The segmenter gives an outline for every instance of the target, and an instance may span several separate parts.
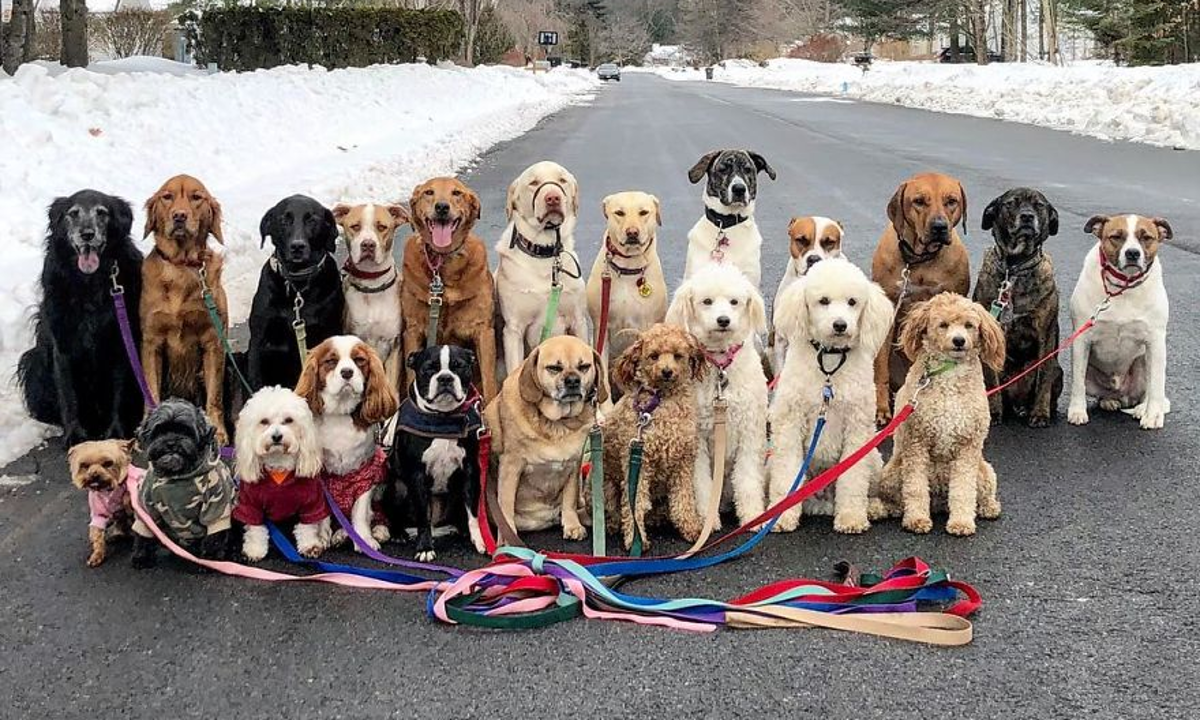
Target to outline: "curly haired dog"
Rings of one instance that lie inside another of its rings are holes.
[[[810,478],[833,466],[867,442],[875,432],[872,379],[874,359],[890,331],[893,309],[884,291],[851,262],[838,258],[816,263],[802,279],[783,291],[775,308],[776,329],[790,344],[770,412],[771,429],[779,440],[768,466],[771,505],[786,496],[797,474],[818,419],[824,408],[826,425],[807,474]],[[834,530],[843,533],[860,533],[870,528],[870,520],[886,515],[876,493],[883,461],[875,449],[849,470],[835,485],[818,493],[813,499],[784,513],[773,529],[784,533],[795,529],[803,512],[834,516]],[[833,396],[824,401],[826,383]]]
[[[895,434],[895,452],[884,469],[879,490],[886,499],[903,503],[903,528],[914,533],[928,533],[932,528],[930,491],[944,497],[949,513],[946,531],[957,536],[974,535],[976,517],[994,519],[1000,516],[996,473],[983,456],[983,447],[990,429],[990,416],[984,381],[983,364],[999,372],[1006,358],[1003,329],[985,308],[958,294],[943,293],[912,307],[901,332],[900,345],[913,364],[897,397],[897,408],[910,404],[921,387],[920,404]]]
[[[628,550],[633,544],[635,528],[647,548],[646,524],[662,513],[654,513],[665,499],[668,517],[681,536],[689,542],[694,542],[703,530],[704,519],[697,507],[692,480],[698,443],[695,384],[704,376],[706,362],[703,348],[695,337],[682,328],[657,323],[648,329],[613,364],[614,381],[625,392],[606,419],[604,458],[606,509],[610,523],[619,515],[624,547]],[[649,421],[643,429],[644,455],[634,506],[630,507],[628,470],[632,439],[637,438],[640,419],[647,417]]]

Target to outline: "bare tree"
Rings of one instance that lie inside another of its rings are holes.
[[[123,58],[138,55],[161,55],[167,31],[172,27],[174,20],[171,12],[140,9],[123,9],[96,17],[93,26],[95,32],[97,45],[107,53],[118,58]]]
[[[599,33],[596,43],[600,54],[623,66],[634,59],[643,57],[650,49],[651,41],[647,25],[631,15],[616,15],[609,20]]]
[[[10,75],[14,74],[19,65],[32,59],[35,29],[33,0],[12,0],[10,22],[7,24],[3,39],[3,69]]]
[[[88,14],[86,0],[60,0],[60,11],[62,34],[61,63],[69,67],[85,67],[88,63],[87,16]]]
[[[556,0],[505,0],[496,5],[497,17],[513,39],[516,47],[527,55],[532,56],[537,50],[537,33],[541,31],[558,31],[561,37],[565,37],[566,25],[562,17],[558,14]]]

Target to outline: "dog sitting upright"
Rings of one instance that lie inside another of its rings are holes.
[[[761,283],[761,254],[762,238],[754,219],[758,173],[765,172],[773,181],[778,176],[762,155],[751,150],[714,150],[701,157],[688,173],[689,180],[694,184],[707,177],[703,198],[705,213],[688,233],[688,246],[684,276],[685,281],[703,265],[712,262],[729,262],[743,271],[757,288]]]
[[[1052,260],[1042,249],[1046,238],[1057,234],[1059,225],[1058,212],[1042,193],[1028,188],[1015,188],[994,199],[982,213],[982,230],[992,230],[995,246],[985,252],[972,299],[990,309],[1006,333],[1006,357],[1003,371],[998,374],[985,367],[985,378],[989,388],[998,385],[1053,351],[1059,344],[1059,297]],[[1024,418],[1030,427],[1047,427],[1054,416],[1063,384],[1063,372],[1055,357],[1043,364],[1041,368],[989,400],[992,423],[1000,423],[1006,414]]]
[[[417,530],[416,559],[425,563],[434,559],[433,528],[450,520],[461,526],[462,515],[454,507],[460,504],[465,511],[465,526],[477,552],[486,553],[476,512],[480,494],[479,454],[480,398],[471,385],[475,370],[475,356],[470,350],[444,344],[419,350],[408,357],[407,364],[414,374],[414,381],[399,409],[389,462],[390,480],[385,500],[394,531],[398,534],[406,515],[414,521]]]
[[[165,401],[147,415],[138,432],[138,444],[146,454],[150,467],[141,480],[138,490],[140,503],[159,528],[172,540],[195,554],[212,559],[223,559],[227,553],[232,510],[236,493],[230,472],[219,458],[215,428],[197,407],[183,400],[173,398]],[[157,544],[150,529],[138,518],[132,526],[135,534],[132,561],[135,568],[145,568],[154,565]]]
[[[75,486],[88,491],[88,504],[90,513],[89,538],[91,549],[87,562],[88,567],[96,567],[103,563],[107,554],[107,536],[120,537],[128,534],[132,521],[132,515],[126,481],[130,464],[130,454],[133,444],[132,440],[86,441],[71,447],[67,456],[72,481]]]
[[[772,329],[769,343],[773,349],[773,371],[777,375],[781,372],[785,362],[788,344],[786,334],[776,332],[774,318],[779,309],[784,292],[793,284],[807,273],[809,269],[822,260],[842,256],[843,229],[840,223],[827,217],[815,216],[793,217],[788,226],[790,260],[777,288],[772,307]]]

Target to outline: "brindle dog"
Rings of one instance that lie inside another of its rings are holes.
[[[1006,381],[1055,349],[1059,343],[1059,292],[1056,285],[1052,260],[1043,250],[1045,240],[1058,232],[1059,220],[1057,211],[1041,192],[1027,188],[1014,188],[993,200],[983,212],[982,230],[991,230],[996,245],[986,251],[974,293],[973,300],[993,310],[1005,331],[1007,354],[1003,371],[998,374],[985,368],[986,382],[990,388]],[[1054,417],[1063,385],[1063,372],[1056,357],[1004,391],[990,398],[989,405],[993,424],[1001,423],[1006,414],[1025,419],[1029,427],[1046,428]],[[1006,280],[1009,284],[1003,298],[1000,292]]]

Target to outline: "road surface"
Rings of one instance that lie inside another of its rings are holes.
[[[11,477],[41,473],[31,485],[0,489],[0,619],[0,717],[187,717],[563,717],[1102,718],[1196,718],[1200,703],[1196,510],[1200,441],[1197,426],[1197,230],[1200,226],[1200,155],[1131,144],[1113,144],[1034,127],[891,107],[631,74],[602,90],[593,104],[565,109],[524,136],[487,153],[466,177],[484,199],[480,233],[493,245],[503,226],[505,188],[524,166],[543,158],[563,162],[581,182],[583,213],[576,236],[588,268],[601,236],[600,198],[613,191],[644,188],[663,200],[660,249],[671,284],[682,275],[684,235],[700,213],[700,190],[686,181],[686,170],[708,149],[752,147],[773,163],[780,180],[761,182],[757,216],[764,233],[764,287],[770,299],[787,257],[786,222],[794,214],[825,214],[844,221],[847,254],[865,268],[882,226],[886,202],[901,179],[930,168],[958,175],[970,195],[969,249],[976,268],[990,239],[976,228],[986,202],[1013,185],[1043,189],[1060,211],[1062,233],[1049,242],[1066,302],[1091,239],[1081,228],[1093,213],[1132,211],[1169,217],[1180,239],[1161,253],[1172,304],[1168,390],[1174,409],[1161,433],[1142,432],[1132,419],[1096,412],[1085,429],[1060,423],[1042,432],[1011,425],[993,431],[986,450],[999,475],[1005,516],[970,539],[910,535],[888,522],[859,537],[837,536],[827,520],[807,520],[795,534],[772,537],[749,557],[700,573],[641,580],[628,588],[647,595],[733,597],[777,578],[827,576],[841,558],[876,570],[915,554],[976,585],[985,598],[970,647],[947,650],[823,631],[725,631],[705,636],[583,619],[539,631],[507,634],[441,626],[425,618],[421,598],[312,586],[272,585],[194,573],[173,560],[141,574],[130,569],[125,548],[99,570],[86,569],[86,504],[67,481],[62,448],[54,441],[4,470]],[[438,558],[454,564],[477,561],[460,546]],[[537,546],[563,546],[546,534],[530,538]]]

